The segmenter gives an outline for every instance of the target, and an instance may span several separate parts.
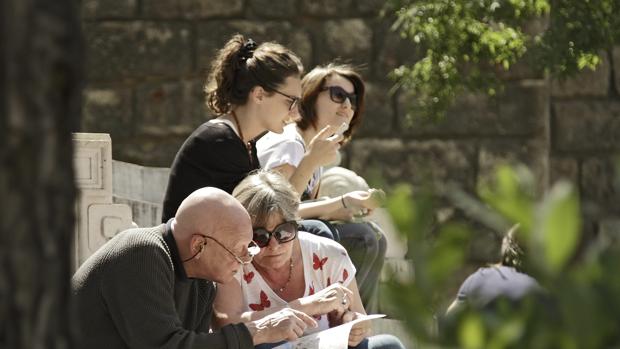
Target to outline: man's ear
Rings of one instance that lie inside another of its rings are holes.
[[[196,237],[192,238],[191,247],[192,253],[198,253],[202,252],[203,249],[207,242],[199,237],[195,236]]]

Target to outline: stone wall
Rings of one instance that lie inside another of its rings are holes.
[[[463,96],[441,124],[403,118],[405,96],[387,94],[391,84],[385,74],[415,55],[415,48],[390,31],[391,21],[377,16],[384,1],[358,0],[267,1],[263,0],[82,0],[82,15],[87,47],[87,87],[85,91],[82,132],[110,132],[113,142],[114,159],[148,166],[169,166],[182,141],[195,127],[210,117],[203,103],[202,85],[213,54],[233,33],[242,32],[258,41],[277,40],[300,54],[307,68],[338,58],[360,65],[368,84],[368,107],[363,127],[346,151],[345,165],[363,175],[381,175],[388,182],[403,180],[419,184],[427,174],[438,180],[455,180],[471,190],[498,162],[523,162],[533,169],[542,190],[559,177],[569,178],[578,184],[588,218],[588,229],[594,231],[600,226],[613,232],[620,212],[613,161],[620,152],[620,48],[606,53],[604,63],[594,72],[587,72],[569,81],[548,81],[529,74],[527,67],[518,68],[506,75],[507,85],[504,95],[495,99],[471,95]]]

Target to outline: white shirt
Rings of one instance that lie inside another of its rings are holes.
[[[311,295],[327,287],[333,283],[339,282],[347,287],[354,278],[356,270],[351,261],[345,249],[337,242],[305,232],[299,232],[298,237],[301,247],[305,286],[304,297]],[[241,284],[244,306],[244,311],[258,311],[277,306],[286,306],[287,302],[278,296],[269,286],[252,264],[247,264],[235,274],[236,280]],[[318,327],[306,332],[311,333],[329,328],[327,316],[316,316]]]
[[[293,123],[285,126],[282,134],[278,134],[273,132],[269,132],[259,139],[256,145],[257,149],[258,157],[261,168],[269,170],[280,166],[286,164],[290,165],[294,167],[298,167],[306,152],[306,146],[302,136],[297,130],[296,125]],[[307,185],[306,192],[311,199],[311,194],[316,186],[317,186],[323,171],[323,167],[319,167],[314,172],[312,177]]]

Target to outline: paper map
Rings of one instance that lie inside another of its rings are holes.
[[[374,314],[372,315],[366,315],[350,322],[325,330],[302,337],[293,342],[288,342],[274,348],[275,349],[348,349],[348,338],[352,327],[359,322],[385,317],[385,314]]]

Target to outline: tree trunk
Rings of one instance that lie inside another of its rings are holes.
[[[80,112],[82,47],[77,2],[69,0],[2,0],[0,7],[0,22],[2,27],[0,41],[1,72],[0,97],[0,209],[0,348],[74,348],[70,310],[70,261],[74,229],[75,195],[71,132],[77,129]]]

